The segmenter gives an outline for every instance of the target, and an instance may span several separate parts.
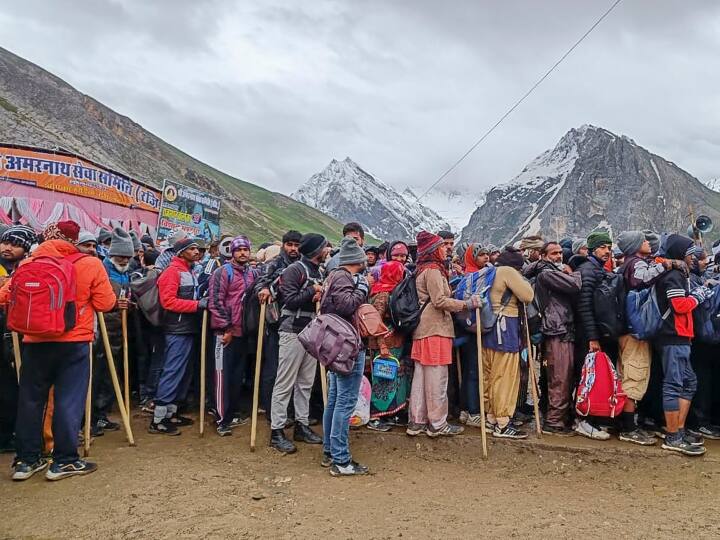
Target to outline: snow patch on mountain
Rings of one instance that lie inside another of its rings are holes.
[[[705,186],[714,191],[719,192],[720,192],[720,177],[716,177],[718,178],[714,178],[706,180],[702,182]]]
[[[420,201],[423,205],[431,209],[450,225],[452,232],[459,233],[467,223],[472,213],[484,203],[487,191],[477,191],[462,187],[445,187],[440,185],[431,189]],[[418,195],[425,193],[427,188],[415,186],[409,186],[403,192],[403,197],[416,199]]]
[[[434,232],[451,227],[434,211],[419,203],[415,197],[403,196],[394,189],[364,170],[350,158],[346,157],[343,161],[333,159],[326,168],[314,175],[291,195],[292,198],[319,210],[343,222],[356,221],[362,224],[368,233],[379,239],[388,240],[402,239],[411,241],[422,228]]]

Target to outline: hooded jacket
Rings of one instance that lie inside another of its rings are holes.
[[[357,287],[355,280],[350,272],[342,267],[340,267],[330,273],[326,280],[325,285],[326,288],[320,306],[320,312],[324,314],[329,313],[335,314],[353,324],[353,317],[359,306],[367,301],[367,292]]]
[[[301,332],[314,316],[316,308],[312,300],[315,294],[313,285],[322,283],[322,276],[319,266],[304,256],[290,265],[282,272],[278,287],[279,300],[282,306],[279,332],[297,333]]]
[[[689,295],[688,279],[684,273],[674,268],[662,274],[656,285],[656,292],[659,310],[663,314],[671,307],[670,315],[662,321],[661,327],[655,339],[657,345],[689,345],[694,335],[694,331],[692,311],[698,306],[698,300]],[[677,260],[683,260],[687,249],[693,243],[689,238],[671,234],[667,239],[665,250],[667,258]]]
[[[568,340],[574,339],[575,325],[575,319],[573,310],[577,297],[581,290],[582,280],[580,273],[566,274],[549,261],[541,260],[527,266],[522,273],[529,279],[535,278],[535,291],[536,299],[542,315],[541,330],[543,335],[555,337],[562,337]]]
[[[601,336],[596,321],[594,306],[594,293],[600,283],[604,273],[606,272],[601,261],[591,255],[586,257],[581,255],[574,255],[570,260],[569,264],[572,269],[579,272],[581,276],[581,288],[577,302],[576,313],[577,316],[576,321],[579,332],[585,341],[599,340]]]
[[[76,276],[76,301],[77,315],[75,327],[58,337],[44,338],[37,336],[24,336],[24,343],[53,342],[89,342],[94,340],[94,317],[96,312],[108,312],[116,305],[116,299],[107,274],[100,260],[95,257],[87,256],[79,259],[74,264]],[[61,240],[51,240],[42,243],[34,252],[31,258],[23,260],[20,264],[26,264],[35,257],[45,256],[64,257],[77,253],[77,248],[71,243]],[[0,304],[8,304],[12,277],[0,290]]]
[[[174,257],[167,268],[163,271],[158,279],[158,289],[161,306],[166,310],[164,322],[164,329],[166,334],[177,334],[181,335],[194,334],[199,331],[198,306],[197,294],[198,284],[188,263],[180,257]]]
[[[253,294],[253,287],[257,274],[248,264],[241,265],[233,260],[220,267],[212,274],[209,285],[209,301],[208,305],[211,317],[211,327],[215,330],[224,332],[229,330],[234,337],[242,337],[243,305],[246,294]],[[232,279],[229,273],[228,265],[232,267]]]

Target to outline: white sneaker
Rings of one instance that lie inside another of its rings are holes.
[[[459,415],[459,422],[462,424],[466,424],[469,416],[470,416],[468,412],[463,410],[462,410]]]
[[[483,427],[484,423],[481,414],[468,414],[466,418],[464,423],[468,426],[480,428]]]
[[[598,440],[606,440],[610,439],[610,435],[606,432],[595,427],[585,420],[583,420],[578,422],[575,428],[575,432],[581,435],[591,439]]]

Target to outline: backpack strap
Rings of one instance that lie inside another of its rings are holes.
[[[63,257],[67,260],[72,264],[74,265],[76,262],[85,257],[89,257],[90,255],[83,253],[79,252]]]
[[[227,263],[223,264],[223,268],[225,268],[227,276],[228,276],[228,284],[231,284],[234,278],[234,270],[231,263]]]

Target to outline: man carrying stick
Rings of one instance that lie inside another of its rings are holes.
[[[94,317],[96,311],[108,311],[116,305],[116,299],[106,273],[98,259],[80,254],[74,244],[78,237],[79,226],[70,220],[49,225],[44,234],[46,240],[23,265],[36,263],[42,257],[50,257],[57,261],[63,259],[72,264],[74,271],[68,279],[73,281],[76,289],[75,310],[75,324],[61,334],[50,337],[25,333],[16,433],[17,439],[17,456],[14,464],[13,479],[18,481],[25,480],[48,466],[48,461],[41,457],[43,414],[50,388],[54,387],[54,405],[53,425],[54,445],[53,462],[46,474],[47,480],[58,480],[71,476],[88,474],[97,470],[97,465],[80,459],[77,450],[89,376],[89,345],[94,336]],[[21,284],[23,272],[19,269],[17,274],[0,289],[0,304],[7,304],[14,289],[14,280]],[[29,307],[28,320],[39,317]],[[14,319],[9,312],[9,320]]]
[[[228,436],[232,434],[231,429],[247,423],[247,418],[235,417],[238,410],[243,379],[247,369],[247,363],[250,350],[247,336],[243,336],[243,306],[246,295],[252,294],[257,272],[249,266],[251,243],[246,236],[238,236],[233,239],[230,247],[232,259],[213,272],[209,284],[209,309],[211,317],[211,326],[215,333],[214,363],[215,401],[218,413],[217,432],[219,436]]]

